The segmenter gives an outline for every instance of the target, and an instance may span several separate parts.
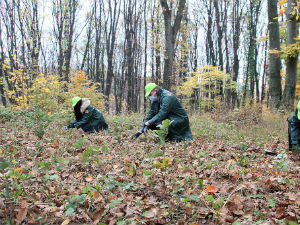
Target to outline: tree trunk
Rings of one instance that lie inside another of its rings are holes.
[[[213,27],[212,12],[212,0],[209,0],[208,5],[206,5],[207,9],[207,21],[208,19],[207,26],[206,43],[207,43],[206,48],[207,64],[210,65],[216,66],[216,60],[214,48],[213,37],[213,32],[214,28]]]
[[[175,43],[177,34],[180,28],[181,20],[182,20],[186,2],[186,0],[180,0],[179,3],[176,17],[175,18],[174,24],[172,26],[172,10],[169,6],[167,0],[160,0],[161,5],[163,10],[164,19],[165,33],[165,62],[164,69],[163,82],[164,88],[165,88],[169,90],[171,89],[173,70],[173,63],[175,51]]]
[[[286,76],[285,87],[282,102],[285,106],[285,108],[293,109],[296,89],[297,71],[298,52],[294,51],[293,50],[293,54],[287,56],[286,61]],[[293,8],[297,5],[296,0],[288,0],[287,13],[287,41],[288,47],[290,47],[296,42],[295,39],[297,36],[297,23],[296,18],[297,14],[295,9]]]
[[[269,81],[270,100],[271,110],[273,110],[278,109],[280,105],[281,95],[281,79],[280,72],[281,66],[280,57],[278,53],[271,52],[275,50],[279,51],[280,49],[280,37],[279,33],[278,14],[277,6],[278,0],[268,0],[268,17],[269,25],[268,23],[269,33],[269,56],[270,60],[269,67],[269,74],[270,72]]]
[[[146,17],[147,7],[147,0],[144,0],[144,30],[145,34],[144,51],[144,67],[143,84],[143,90],[146,85],[147,65],[147,46],[148,36],[147,21]],[[147,99],[144,94],[144,92],[142,92],[143,100],[143,112],[146,113],[146,104]]]
[[[0,18],[0,89],[1,101],[4,107],[5,106],[6,108],[7,104],[4,89],[4,72],[3,68],[4,58],[4,48],[2,38],[2,21]],[[1,2],[0,5],[1,7]]]
[[[217,37],[218,49],[218,65],[223,72],[223,50],[222,46],[223,32],[224,34],[223,30],[220,17],[221,17],[219,7],[219,3],[223,4],[222,3],[222,1],[214,0],[215,15],[216,19],[216,23],[218,38]]]
[[[108,101],[111,90],[112,83],[114,74],[114,65],[113,63],[114,55],[116,38],[117,28],[119,20],[120,10],[120,5],[122,4],[118,4],[118,0],[114,0],[113,2],[114,4],[112,8],[112,3],[110,0],[109,5],[108,16],[109,17],[103,16],[107,18],[105,22],[105,35],[106,43],[107,65],[107,72],[106,87],[104,91],[104,93],[107,99],[106,106],[107,111],[109,112],[109,101]],[[109,21],[109,29],[107,26]]]

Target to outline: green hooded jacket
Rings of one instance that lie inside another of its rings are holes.
[[[151,108],[146,117],[144,121],[146,122],[148,121],[150,125],[160,122],[168,118],[172,122],[169,127],[167,138],[173,141],[177,141],[192,140],[193,138],[189,124],[189,119],[187,114],[176,96],[172,93],[168,91],[160,88],[157,94],[158,101],[152,103]]]
[[[83,115],[82,119],[79,121],[74,121],[73,123],[76,128],[80,128],[84,126],[87,126],[90,132],[91,131],[95,131],[104,130],[108,128],[108,127],[107,123],[106,123],[102,113],[95,107],[91,105],[90,104],[90,100],[86,98],[82,98],[82,105],[80,109],[80,110]]]

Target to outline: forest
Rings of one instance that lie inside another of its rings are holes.
[[[93,224],[97,225],[156,224],[200,225],[205,224],[281,224],[294,225],[300,223],[300,158],[299,149],[291,151],[290,122],[300,99],[300,64],[299,60],[300,40],[300,0],[294,0],[33,0],[0,0],[0,224]],[[158,87],[173,93],[187,113],[193,140],[179,142],[165,141],[173,121],[164,120],[159,129],[143,134],[135,140],[131,138],[144,124],[143,119],[152,108],[149,100],[145,93],[145,85],[155,83]],[[108,128],[94,133],[88,133],[69,124],[76,118],[74,96],[79,96],[80,102],[89,99],[93,107],[105,118]]]

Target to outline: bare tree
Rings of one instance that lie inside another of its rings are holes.
[[[180,28],[181,21],[183,17],[186,1],[187,0],[179,0],[177,13],[175,17],[174,24],[172,24],[172,7],[173,1],[171,1],[171,5],[169,6],[167,0],[160,0],[161,5],[163,10],[164,19],[165,31],[165,58],[164,71],[163,80],[164,88],[169,89],[171,88],[172,81],[173,67],[173,63],[175,51],[175,45],[176,37]]]
[[[3,70],[3,66],[2,66],[4,62],[5,57],[4,54],[4,47],[2,37],[2,29],[3,29],[2,25],[2,21],[0,18],[0,92],[2,104],[6,107],[7,106],[7,102],[5,97],[4,88],[4,79],[5,71]],[[1,2],[0,5],[1,7]]]
[[[286,72],[287,72],[284,91],[283,98],[282,100],[284,105],[288,108],[292,109],[294,105],[294,102],[296,90],[297,70],[298,52],[299,51],[295,50],[290,52],[293,52],[289,54],[288,55],[286,59]],[[294,48],[296,47],[292,45],[296,42],[295,38],[297,37],[297,22],[296,18],[297,18],[296,8],[295,8],[297,4],[296,0],[288,0],[287,13],[287,40],[288,48]]]
[[[271,102],[270,100],[272,110],[277,109],[278,109],[280,104],[282,91],[281,90],[281,78],[280,74],[281,64],[279,54],[273,51],[275,50],[279,51],[280,49],[280,37],[279,32],[278,15],[278,11],[277,6],[278,0],[268,0],[268,16],[269,26],[268,24],[269,30],[269,56],[270,60],[269,65],[269,86],[270,94]]]
[[[54,21],[54,33],[56,40],[58,44],[58,71],[62,80],[67,81],[69,80],[70,68],[71,59],[73,48],[74,31],[76,19],[76,12],[78,8],[78,0],[52,0],[53,8],[52,12]]]
[[[103,16],[106,18],[105,22],[104,31],[106,46],[107,68],[106,76],[107,74],[106,83],[106,88],[104,89],[104,93],[107,98],[108,98],[111,91],[112,83],[114,75],[114,67],[113,62],[114,58],[115,44],[117,35],[117,31],[120,14],[120,9],[121,3],[117,0],[112,0],[114,1],[109,1],[108,6],[108,15]],[[109,103],[107,103],[106,106],[107,110],[109,110]],[[105,10],[102,11],[105,12]]]

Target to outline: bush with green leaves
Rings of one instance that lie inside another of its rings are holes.
[[[167,119],[161,122],[163,123],[159,125],[158,124],[159,130],[155,130],[155,132],[158,136],[160,140],[160,144],[165,144],[165,138],[167,137],[168,133],[169,126],[170,126],[173,121],[171,121]]]

